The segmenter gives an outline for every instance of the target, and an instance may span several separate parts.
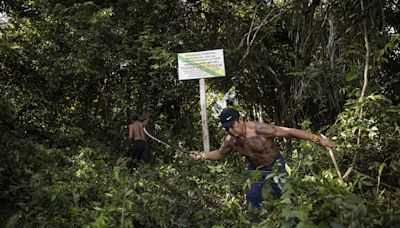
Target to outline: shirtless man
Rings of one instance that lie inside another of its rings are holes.
[[[253,183],[249,191],[246,195],[247,200],[252,204],[253,208],[260,208],[262,199],[262,188],[265,183],[263,179],[271,173],[275,164],[280,163],[278,168],[279,176],[287,174],[285,168],[285,160],[280,153],[277,145],[274,140],[274,137],[292,137],[309,140],[319,144],[325,147],[332,147],[333,145],[329,139],[317,136],[298,129],[282,127],[253,121],[244,122],[238,111],[233,108],[225,108],[220,115],[220,121],[228,133],[220,149],[208,152],[202,152],[192,151],[188,158],[195,160],[203,159],[212,160],[220,160],[224,158],[228,152],[234,150],[245,156],[249,163],[248,170],[260,170],[262,173],[262,180]],[[278,181],[271,181],[272,188],[276,196],[280,198],[281,192],[281,183],[277,177]]]
[[[137,114],[132,114],[130,119],[131,121],[128,126],[128,138],[127,142],[126,151],[127,155],[132,158],[133,161],[129,162],[128,165],[129,168],[132,168],[135,160],[142,161],[146,163],[150,162],[151,155],[150,157],[149,146],[143,128],[147,126],[149,119],[147,116],[144,121],[140,121]]]

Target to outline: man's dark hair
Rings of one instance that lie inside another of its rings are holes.
[[[130,116],[130,121],[133,122],[137,120],[139,120],[139,116],[136,112],[132,112]]]

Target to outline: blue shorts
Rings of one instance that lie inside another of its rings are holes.
[[[281,195],[282,185],[284,182],[284,177],[288,175],[284,165],[286,164],[285,160],[281,154],[279,154],[272,164],[267,166],[257,167],[249,163],[247,170],[251,172],[251,171],[260,170],[261,172],[261,176],[260,180],[252,184],[249,191],[247,192],[246,197],[247,201],[252,204],[253,208],[260,208],[262,200],[262,189],[266,181],[265,178],[273,172],[275,164],[278,162],[279,167],[278,168],[279,176],[276,176],[271,179],[270,184],[275,195],[278,199]]]

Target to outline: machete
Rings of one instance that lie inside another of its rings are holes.
[[[149,133],[145,127],[143,129],[145,134],[150,138],[159,143],[167,146],[168,147],[172,148],[178,151],[185,153],[189,153],[191,152],[187,149],[179,146],[172,146],[164,141],[160,139]]]

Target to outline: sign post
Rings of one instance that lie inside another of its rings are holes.
[[[201,115],[202,124],[203,140],[203,147],[206,152],[210,151],[209,140],[208,127],[207,114],[206,95],[206,89],[205,80],[204,78],[199,79],[200,88],[199,86],[200,91],[200,95]]]
[[[204,151],[210,151],[208,128],[207,117],[206,92],[205,78],[221,77],[225,75],[225,68],[224,63],[223,52],[222,48],[217,50],[203,51],[199,52],[181,53],[178,54],[178,70],[179,80],[199,79],[200,100],[201,112],[202,125],[203,137],[203,143]]]

